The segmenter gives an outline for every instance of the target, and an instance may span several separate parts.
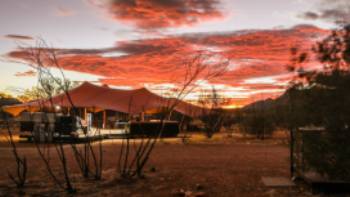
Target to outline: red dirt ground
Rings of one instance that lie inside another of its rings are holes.
[[[74,185],[78,191],[77,196],[183,196],[180,191],[184,191],[187,196],[254,196],[311,196],[310,192],[298,188],[291,188],[274,189],[265,187],[260,180],[262,176],[289,176],[289,153],[288,146],[272,140],[261,141],[236,139],[232,138],[225,140],[211,140],[191,141],[187,144],[183,144],[178,140],[163,141],[158,143],[146,168],[146,178],[128,184],[115,181],[118,176],[116,172],[117,160],[120,148],[120,143],[116,141],[109,141],[104,144],[104,165],[103,180],[99,181],[85,180],[80,175],[74,162],[68,145],[65,146],[69,160]],[[27,157],[29,166],[27,187],[22,191],[28,196],[68,196],[66,193],[53,184],[33,145],[19,143],[19,153]],[[8,178],[6,170],[14,170],[15,162],[9,148],[2,144],[0,148],[0,196],[11,196],[18,195],[18,191]],[[54,165],[57,173],[59,174],[60,165]],[[150,167],[155,167],[155,172],[149,172]],[[58,161],[54,157],[52,162]],[[55,155],[54,148],[52,154]]]

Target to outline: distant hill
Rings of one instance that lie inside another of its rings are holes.
[[[14,98],[2,97],[0,97],[0,109],[2,106],[9,105],[19,104],[22,103],[18,100]],[[3,120],[4,118],[4,114],[5,114],[1,109],[0,114],[0,120]]]
[[[279,107],[287,106],[289,102],[289,98],[288,91],[287,91],[279,97],[275,99],[268,98],[270,99],[260,100],[258,101],[247,105],[242,108],[241,107],[241,111],[261,110],[270,110]]]
[[[13,98],[1,98],[0,96],[0,108],[1,106],[10,105],[18,104],[22,103],[17,99]]]
[[[268,109],[272,108],[275,104],[275,100],[270,98],[265,100],[260,100],[253,103],[247,105],[242,108],[243,111],[258,110]]]

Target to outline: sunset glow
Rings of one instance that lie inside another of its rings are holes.
[[[348,144],[350,131],[350,0],[0,0],[0,164],[0,196],[94,196],[205,197],[276,196],[280,197],[301,196],[340,196],[350,194],[350,149]]]
[[[2,74],[7,76],[0,79],[1,90],[10,92],[14,89],[32,87],[36,82],[36,72],[26,65],[26,51],[18,48],[18,46],[35,46],[35,40],[40,37],[49,43],[59,53],[59,63],[64,70],[81,73],[82,75],[68,74],[71,80],[81,81],[88,80],[118,87],[136,88],[145,86],[152,91],[162,94],[174,86],[173,79],[181,79],[185,70],[183,62],[190,59],[194,54],[203,51],[211,52],[215,58],[209,61],[228,61],[229,65],[224,75],[206,82],[203,86],[215,87],[219,93],[232,101],[227,107],[233,108],[245,105],[255,100],[275,97],[283,93],[291,77],[286,68],[290,58],[290,48],[296,46],[306,50],[311,48],[312,44],[326,36],[331,28],[335,26],[334,21],[324,20],[320,17],[316,20],[309,20],[308,9],[318,9],[322,4],[322,0],[304,1],[291,1],[269,0],[262,4],[255,1],[225,0],[174,0],[166,1],[152,0],[148,1],[136,0],[109,0],[99,1],[91,0],[38,2],[34,0],[26,1],[4,0],[1,7],[1,41],[0,51],[2,55],[0,65]],[[187,99],[197,99],[198,93],[194,92]],[[313,68],[319,66],[312,60],[307,64]],[[27,83],[21,83],[24,79]],[[11,17],[11,22],[7,21]]]

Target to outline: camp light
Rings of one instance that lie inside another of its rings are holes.
[[[55,106],[55,111],[60,111],[61,109],[62,108],[58,105]]]

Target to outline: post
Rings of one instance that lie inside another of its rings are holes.
[[[106,127],[106,110],[103,110],[103,121],[102,128],[105,129]]]
[[[141,112],[140,117],[140,121],[144,121],[144,112]]]
[[[84,111],[84,120],[88,121],[87,120],[87,108],[85,106]]]
[[[294,136],[293,128],[291,128],[290,131],[290,171],[291,179],[295,178],[294,177],[294,171],[295,173],[294,164],[294,139],[295,141]]]
[[[170,111],[168,118],[168,120],[171,120],[172,112],[174,111]]]

